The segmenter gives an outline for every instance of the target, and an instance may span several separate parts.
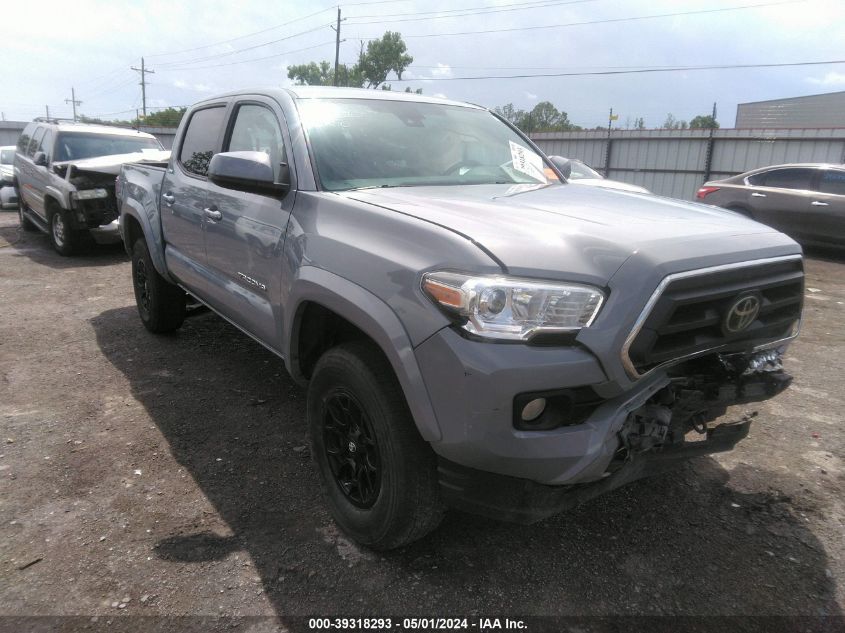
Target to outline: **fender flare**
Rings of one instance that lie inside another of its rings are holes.
[[[298,381],[303,381],[298,360],[297,341],[304,303],[312,302],[331,310],[361,330],[377,344],[389,361],[399,382],[416,425],[424,440],[431,442],[440,440],[442,436],[412,344],[404,327],[390,306],[381,299],[362,287],[346,279],[322,269],[311,266],[304,266],[299,269],[297,278],[292,287],[289,301],[291,318],[284,339],[285,353],[290,373]]]
[[[170,283],[175,283],[167,270],[164,255],[164,244],[160,229],[158,210],[146,210],[134,198],[126,198],[120,202],[120,212],[119,216],[120,232],[127,253],[131,255],[132,244],[128,243],[126,236],[126,218],[130,217],[138,223],[148,246],[151,259],[156,271]],[[151,216],[156,218],[156,229],[152,225]]]

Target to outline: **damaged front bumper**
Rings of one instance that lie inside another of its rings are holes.
[[[781,363],[782,350],[769,350],[752,354],[714,355],[679,365],[653,382],[636,398],[618,408],[603,444],[581,463],[577,474],[569,480],[551,484],[471,468],[440,456],[439,469],[442,496],[447,504],[481,515],[522,523],[532,523],[567,509],[640,478],[661,472],[680,461],[703,455],[730,450],[748,434],[755,412],[743,416],[739,421],[710,424],[726,413],[727,407],[765,400],[784,391],[793,378],[783,370]],[[600,407],[591,418],[602,412]]]

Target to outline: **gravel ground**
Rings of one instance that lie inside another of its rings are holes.
[[[165,616],[273,616],[244,622],[243,630],[282,630],[296,615],[685,615],[841,615],[845,597],[843,458],[845,391],[845,257],[821,253],[808,258],[805,331],[789,352],[787,367],[797,377],[791,390],[761,406],[749,438],[732,453],[695,459],[670,475],[637,482],[569,512],[526,528],[452,512],[438,531],[408,548],[382,555],[360,549],[340,535],[322,503],[314,465],[308,456],[304,392],[288,378],[281,361],[211,313],[191,318],[176,336],[154,337],[143,329],[135,311],[128,260],[119,248],[97,248],[72,260],[55,255],[44,235],[19,232],[16,213],[3,212],[0,225],[0,616],[87,616],[70,629],[95,616],[106,622],[125,614]]]

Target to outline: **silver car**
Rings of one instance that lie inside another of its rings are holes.
[[[13,186],[14,180],[13,164],[15,153],[15,146],[0,146],[0,208],[15,208],[17,205],[17,196]]]
[[[761,168],[721,180],[707,182],[697,191],[696,198],[704,202],[738,212],[782,231],[804,244],[841,247],[845,247],[845,165],[814,163],[777,165]]]

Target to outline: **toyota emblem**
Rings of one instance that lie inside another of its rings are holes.
[[[726,332],[734,334],[744,331],[756,320],[760,310],[761,304],[760,299],[755,295],[743,295],[734,301],[728,309],[724,318],[723,325]]]

